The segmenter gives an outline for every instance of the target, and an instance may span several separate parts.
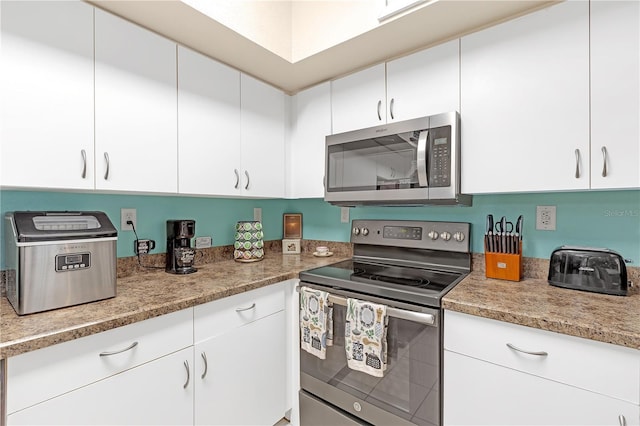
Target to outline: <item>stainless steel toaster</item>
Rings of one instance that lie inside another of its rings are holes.
[[[548,279],[549,284],[560,287],[614,295],[626,295],[628,288],[627,273],[625,261],[621,255],[611,249],[567,246],[562,246],[553,251],[550,260]]]
[[[18,211],[6,213],[5,217],[4,260],[6,269],[6,296],[18,315],[34,313],[109,298],[116,296],[116,253],[117,231],[105,213],[96,211],[88,212],[51,212]]]

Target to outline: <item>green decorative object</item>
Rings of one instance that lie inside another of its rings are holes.
[[[239,221],[235,227],[234,260],[241,262],[254,262],[262,260],[264,257],[264,245],[262,227],[261,221]]]

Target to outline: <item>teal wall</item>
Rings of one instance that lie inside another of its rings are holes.
[[[622,191],[488,195],[475,195],[472,207],[359,207],[350,209],[350,219],[394,219],[459,221],[472,223],[472,252],[481,252],[485,218],[489,212],[498,218],[504,215],[513,222],[521,213],[524,217],[524,233],[523,250],[526,257],[548,258],[554,247],[565,244],[612,248],[635,262],[630,266],[640,266],[640,191]],[[253,207],[262,207],[265,240],[282,239],[282,213],[303,213],[303,238],[333,241],[348,241],[350,225],[340,223],[340,208],[329,205],[320,199],[276,200],[221,199],[192,197],[22,191],[6,191],[0,191],[0,208],[2,212],[17,210],[98,210],[106,212],[116,227],[120,226],[120,208],[137,208],[137,231],[140,238],[157,240],[156,254],[165,251],[165,220],[170,219],[195,219],[197,236],[213,236],[213,246],[233,244],[234,225],[237,220],[253,220]],[[557,231],[539,231],[535,229],[535,213],[537,205],[557,205]],[[120,231],[118,238],[118,257],[132,256],[134,236],[132,231]]]

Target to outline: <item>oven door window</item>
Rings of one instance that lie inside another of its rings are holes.
[[[301,372],[311,376],[321,382],[323,386],[330,386],[416,424],[440,424],[440,356],[438,327],[426,325],[393,317],[389,317],[387,336],[387,355],[388,365],[384,377],[380,378],[350,369],[347,365],[344,343],[345,306],[334,305],[334,345],[327,348],[326,359],[322,360],[302,350],[300,352]]]
[[[332,145],[328,147],[327,170],[327,191],[331,192],[403,189],[419,187],[417,167],[418,138],[420,132],[416,131],[346,143]]]

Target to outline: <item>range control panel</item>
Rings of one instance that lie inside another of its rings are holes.
[[[351,242],[355,244],[362,244],[381,245],[399,247],[409,247],[425,249],[453,251],[460,252],[470,252],[470,224],[462,222],[409,221],[381,220],[353,220],[351,234]]]

